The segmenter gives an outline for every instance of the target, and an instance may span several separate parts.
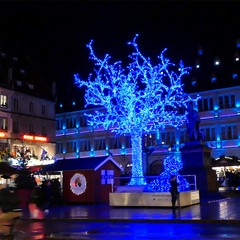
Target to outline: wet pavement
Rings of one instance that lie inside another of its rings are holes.
[[[67,239],[109,240],[132,239],[146,240],[167,239],[177,239],[181,240],[186,239],[240,239],[240,207],[239,209],[240,196],[240,192],[227,192],[220,196],[218,195],[208,196],[202,199],[199,204],[194,205],[174,210],[170,208],[163,208],[115,207],[111,207],[107,204],[75,205],[49,206],[49,212],[44,213],[44,209],[39,208],[34,204],[30,204],[28,209],[24,209],[23,219],[15,226],[15,240],[25,239],[32,240],[36,239],[40,240]]]

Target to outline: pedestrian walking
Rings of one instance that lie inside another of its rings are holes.
[[[178,186],[177,178],[174,174],[172,177],[171,175],[170,182],[170,191],[172,199],[172,207],[175,208],[176,202],[178,199],[179,195]]]

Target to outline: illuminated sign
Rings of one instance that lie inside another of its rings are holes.
[[[23,135],[23,139],[25,140],[34,141],[43,142],[47,142],[47,138],[45,137],[36,136],[28,135]]]

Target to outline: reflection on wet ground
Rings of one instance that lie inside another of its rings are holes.
[[[30,205],[28,209],[25,210],[23,219],[16,227],[16,233],[15,240],[34,240],[67,239],[112,240],[129,239],[127,240],[144,239],[148,240],[163,239],[175,239],[179,240],[188,239],[212,239],[240,239],[240,210],[239,206],[240,194],[235,195],[221,199],[208,201],[203,201],[199,204],[179,209],[174,211],[170,208],[113,208],[105,204],[50,206],[49,213],[44,214],[44,209],[38,208],[35,204]]]

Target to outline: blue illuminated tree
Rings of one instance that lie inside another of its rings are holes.
[[[142,135],[159,129],[163,129],[168,126],[178,127],[185,123],[187,113],[185,110],[189,102],[197,101],[198,97],[194,99],[183,92],[182,76],[188,73],[189,68],[185,68],[181,60],[177,68],[169,59],[164,57],[165,49],[158,57],[159,63],[155,65],[151,63],[151,59],[143,56],[139,50],[137,41],[137,34],[132,41],[128,43],[135,50],[129,56],[130,62],[126,67],[122,67],[122,61],[110,63],[111,56],[107,54],[101,59],[96,56],[92,46],[93,40],[87,45],[90,51],[90,58],[95,64],[94,72],[90,74],[87,80],[81,80],[78,74],[74,75],[76,85],[81,88],[86,86],[85,95],[85,107],[90,106],[99,106],[103,107],[95,110],[93,114],[88,114],[89,119],[88,122],[91,126],[97,127],[101,126],[118,134],[125,134],[131,136],[132,150],[132,177],[129,185],[146,185],[146,181],[143,173],[142,148]]]

